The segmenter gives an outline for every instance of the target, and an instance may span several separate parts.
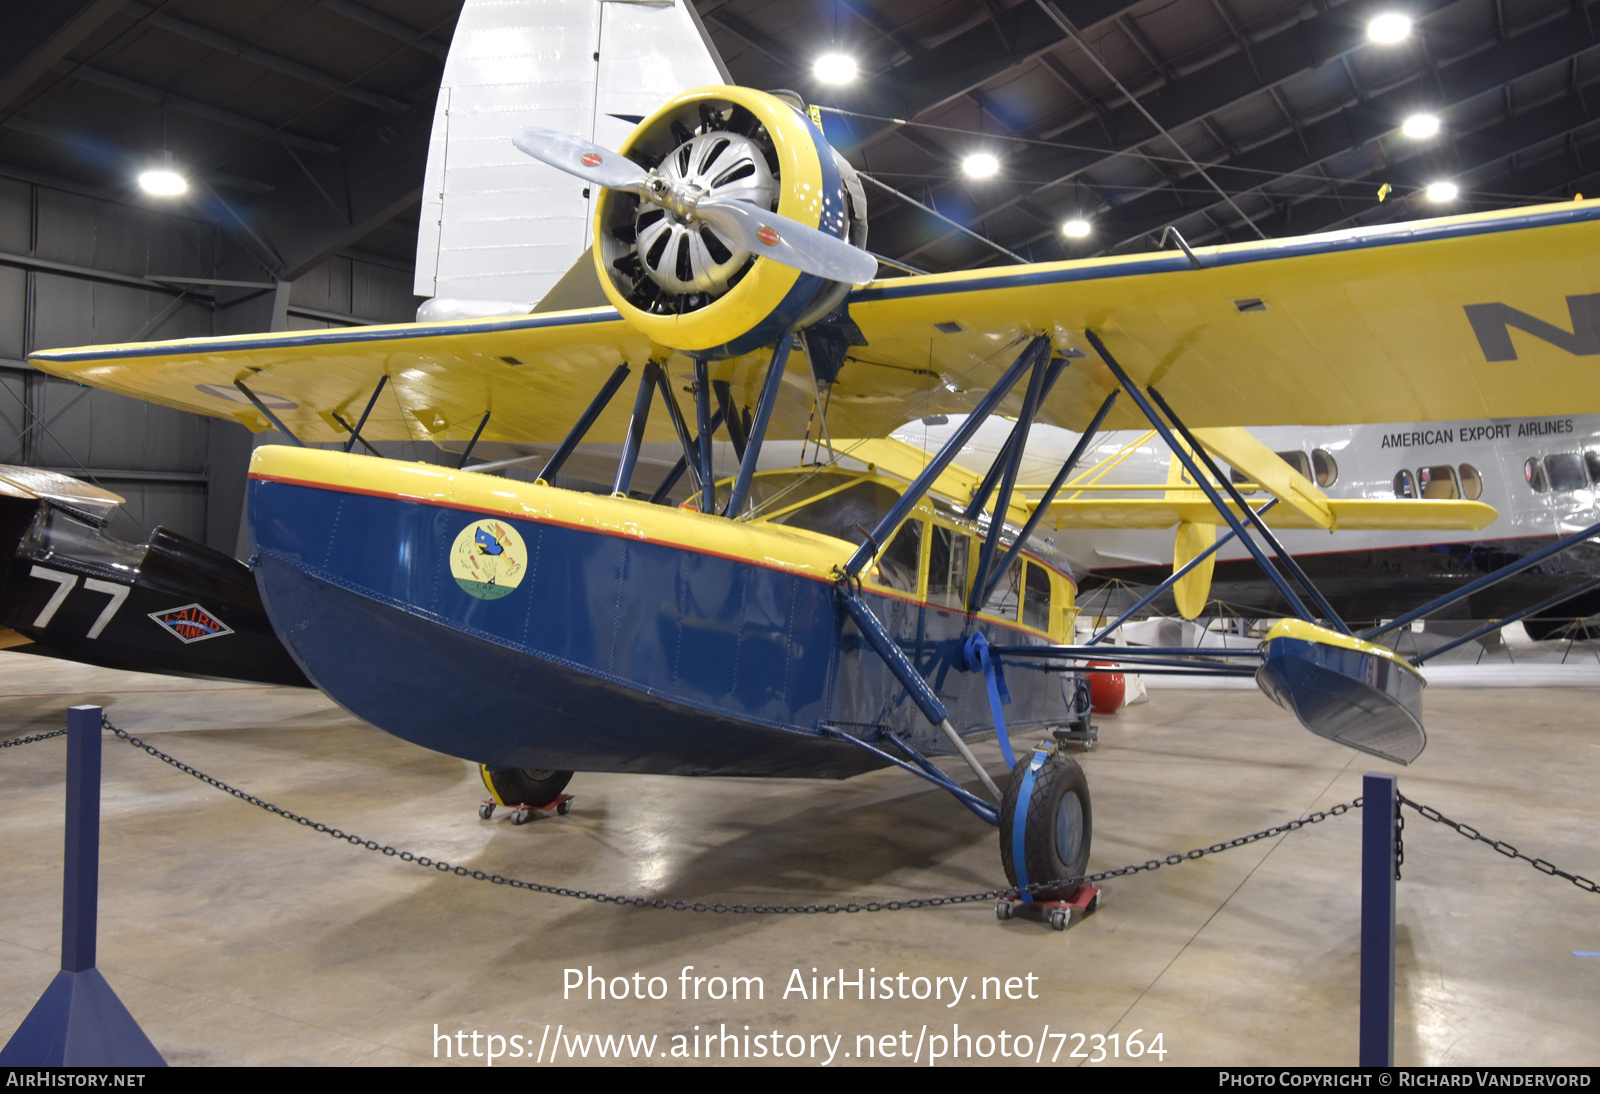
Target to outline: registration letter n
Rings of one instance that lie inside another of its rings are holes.
[[[1518,357],[1510,332],[1513,327],[1574,355],[1600,355],[1600,294],[1566,296],[1572,327],[1571,332],[1502,303],[1489,303],[1463,306],[1487,362],[1515,361]]]

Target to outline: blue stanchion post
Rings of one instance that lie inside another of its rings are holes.
[[[1394,1062],[1396,894],[1398,815],[1398,791],[1396,775],[1369,773],[1364,776],[1363,797],[1361,919],[1359,1065],[1363,1067],[1390,1067]]]
[[[166,1063],[95,966],[96,949],[102,710],[99,706],[79,706],[69,709],[61,970],[0,1052],[0,1067],[65,1066],[162,1066]]]

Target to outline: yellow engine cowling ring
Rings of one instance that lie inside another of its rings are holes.
[[[604,189],[596,206],[593,253],[601,287],[623,318],[659,345],[712,360],[738,355],[772,342],[803,319],[816,318],[813,305],[825,294],[836,293],[836,284],[762,257],[753,258],[734,284],[719,296],[692,310],[672,311],[670,302],[654,310],[630,298],[635,279],[613,266],[632,252],[632,245],[611,234],[620,225],[631,224],[638,200],[632,195]],[[834,151],[807,116],[784,99],[753,89],[728,86],[697,89],[675,97],[637,126],[618,151],[639,163],[653,167],[682,143],[672,124],[698,132],[708,110],[753,118],[770,143],[779,189],[778,214],[848,239],[850,208]]]

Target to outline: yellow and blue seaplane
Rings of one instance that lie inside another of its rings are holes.
[[[1248,674],[1315,733],[1405,763],[1424,747],[1420,673],[1394,652],[1351,633],[1273,537],[1274,528],[1483,527],[1494,511],[1473,501],[1330,499],[1241,428],[1600,411],[1600,202],[1580,202],[1256,243],[877,280],[860,181],[798,101],[746,88],[713,86],[677,96],[640,123],[618,151],[540,128],[519,131],[516,146],[598,188],[592,256],[572,277],[595,287],[592,306],[453,321],[38,352],[33,364],[69,379],[282,433],[294,443],[255,451],[248,486],[253,569],[273,625],[307,675],[345,708],[401,738],[480,763],[500,804],[551,802],[575,770],[733,776],[842,777],[893,764],[935,782],[1000,831],[1002,862],[1017,887],[1083,875],[1092,838],[1088,785],[1066,748],[1092,738],[1084,672],[1106,647],[1074,645],[1074,574],[1039,531],[1059,526],[1176,528],[1178,582],[1195,582],[1222,539],[1244,542],[1294,610],[1244,663],[1207,664],[1196,650],[1145,650],[1140,670]],[[1168,443],[1179,466],[1161,492],[1132,498],[1063,490],[1095,431],[1148,426]],[[829,465],[756,473],[764,441],[814,435],[864,439],[871,467]],[[1076,430],[1086,438],[1043,492],[1018,491],[1017,472],[1034,421]],[[680,507],[633,493],[641,444],[675,442],[694,494]],[[583,441],[623,442],[609,496],[552,486],[565,460]],[[531,483],[497,476],[498,462],[465,466],[478,439],[559,445]],[[358,455],[356,443],[398,439],[469,442],[458,469]],[[966,422],[936,454],[909,453],[887,434],[914,417],[961,413]],[[954,460],[983,420],[1014,418],[1012,438],[982,477]],[[1002,788],[976,759],[969,743],[996,732],[1012,773]],[[710,447],[720,428],[739,454],[738,473],[717,482]],[[960,782],[932,761],[960,755],[977,781]],[[1043,739],[1016,759],[1008,730]],[[1484,351],[1485,323],[1516,359]],[[612,399],[633,378],[633,401]]]

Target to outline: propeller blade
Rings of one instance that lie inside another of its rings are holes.
[[[838,238],[794,220],[758,208],[746,202],[726,199],[701,198],[694,208],[695,216],[718,232],[754,254],[768,257],[784,265],[831,280],[853,284],[864,284],[876,277],[878,262],[872,255]]]
[[[586,181],[611,189],[644,194],[646,190],[646,175],[643,169],[622,155],[580,137],[532,126],[519,129],[512,139],[516,147],[532,157]]]

